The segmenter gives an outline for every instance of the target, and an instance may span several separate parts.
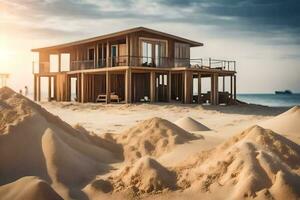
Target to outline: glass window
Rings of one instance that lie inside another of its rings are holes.
[[[90,60],[94,60],[94,49],[92,48],[93,49],[89,49],[88,52],[88,59]]]

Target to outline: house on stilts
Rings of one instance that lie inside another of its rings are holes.
[[[41,79],[48,81],[48,100],[69,101],[74,100],[82,103],[89,102],[122,102],[126,103],[145,102],[171,102],[192,103],[229,104],[236,101],[236,61],[210,59],[190,59],[190,48],[203,46],[202,43],[143,27],[139,27],[127,30],[78,41],[48,47],[32,49],[39,57],[34,63],[34,100],[41,101]],[[201,83],[203,78],[209,78],[210,90],[203,92]],[[229,87],[225,88],[225,78],[229,80]]]

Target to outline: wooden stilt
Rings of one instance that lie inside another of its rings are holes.
[[[198,73],[198,103],[202,103],[201,94],[201,75],[202,74]]]
[[[223,76],[223,92],[225,92],[225,76]]]
[[[154,71],[151,71],[150,74],[150,100],[153,104],[155,102],[156,98],[156,90],[155,92],[156,84],[156,76]]]
[[[51,76],[49,76],[48,79],[48,100],[50,103],[51,99],[51,88],[52,90],[51,85],[52,81],[51,80]]]
[[[38,96],[37,97],[37,101],[41,101],[41,77],[39,76],[37,76],[37,92]]]
[[[132,100],[131,95],[131,70],[129,67],[125,72],[125,102],[127,103],[131,103],[131,98]]]
[[[81,98],[81,103],[84,103],[85,101],[85,77],[84,73],[81,73],[81,96],[80,100]]]
[[[37,75],[34,75],[34,101],[37,101]]]
[[[214,105],[218,105],[219,103],[219,88],[218,84],[219,84],[218,78],[219,78],[218,74],[214,74],[214,81],[215,81],[214,85],[214,89],[215,93],[214,91],[215,99]]]
[[[111,93],[111,87],[110,74],[107,70],[106,73],[106,103],[110,103],[111,101],[110,97]]]
[[[233,76],[230,76],[230,97],[232,101],[233,99]]]
[[[236,100],[236,75],[234,75],[234,100]]]
[[[215,97],[214,92],[214,77],[215,76],[211,75],[211,84],[210,99],[210,104],[213,105],[214,103],[214,95]]]
[[[171,102],[171,94],[172,96],[171,91],[171,82],[172,84],[171,78],[171,74],[172,76],[171,71],[170,72],[169,70],[167,79],[168,83],[167,81],[168,87],[168,102]]]
[[[192,79],[193,81],[192,77],[192,73],[191,72],[186,70],[184,74],[184,103],[188,104],[192,103]]]

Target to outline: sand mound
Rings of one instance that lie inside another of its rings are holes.
[[[295,106],[289,110],[269,120],[263,122],[259,124],[261,126],[272,130],[277,133],[281,134],[285,136],[291,140],[299,144],[300,144],[300,106]]]
[[[89,136],[84,137],[82,133],[74,129],[57,117],[52,115],[37,104],[7,88],[2,88],[0,91],[0,123],[0,172],[1,174],[0,185],[7,184],[25,176],[36,176],[50,183],[53,188],[64,198],[68,198],[73,196],[80,197],[80,188],[89,181],[93,179],[95,175],[107,172],[110,168],[108,164],[116,161],[113,153],[106,149],[95,145],[88,140]]]
[[[175,147],[176,144],[181,144],[197,138],[191,134],[172,123],[164,119],[159,118],[155,117],[144,121],[117,136],[116,141],[123,145],[124,151],[124,156],[126,161],[132,161],[140,158],[145,155],[149,155],[157,157],[170,150]]]
[[[224,187],[227,192],[227,199],[239,199],[247,197],[260,197],[264,199],[268,198],[283,199],[281,198],[296,199],[300,194],[299,186],[300,184],[300,146],[269,130],[255,126],[248,129],[212,150],[208,151],[202,152],[184,162],[181,166],[176,169],[178,173],[178,185],[182,188],[213,193],[219,191]]]
[[[34,200],[62,200],[62,199],[51,187],[48,183],[36,177],[24,177],[14,182],[0,187],[0,194],[1,200],[23,200],[27,199]]]
[[[183,118],[182,118],[176,121],[175,124],[183,129],[187,131],[209,131],[210,129],[206,126],[197,121],[190,117],[185,117]]]
[[[176,181],[176,175],[164,167],[159,163],[155,160],[147,156],[141,158],[136,162],[133,165],[127,166],[116,176],[110,177],[108,179],[112,184],[115,192],[122,191],[128,189],[132,189],[136,194],[151,193],[155,193],[164,190],[169,190],[175,189]]]

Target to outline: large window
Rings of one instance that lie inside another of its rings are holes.
[[[180,43],[175,43],[175,66],[178,67],[187,67],[189,66],[190,54],[190,46],[188,44]]]
[[[142,42],[142,58],[143,66],[146,65],[144,66],[149,66],[153,65],[152,56],[152,43],[146,42]]]
[[[89,61],[94,60],[94,55],[95,51],[94,48],[90,48],[89,50],[88,48],[88,60],[91,60]]]
[[[160,41],[151,40],[147,41],[142,41],[142,64],[143,66],[156,67],[162,66],[163,63],[166,56],[166,42]]]
[[[65,53],[61,54],[61,71],[70,71],[70,54],[68,53]]]

